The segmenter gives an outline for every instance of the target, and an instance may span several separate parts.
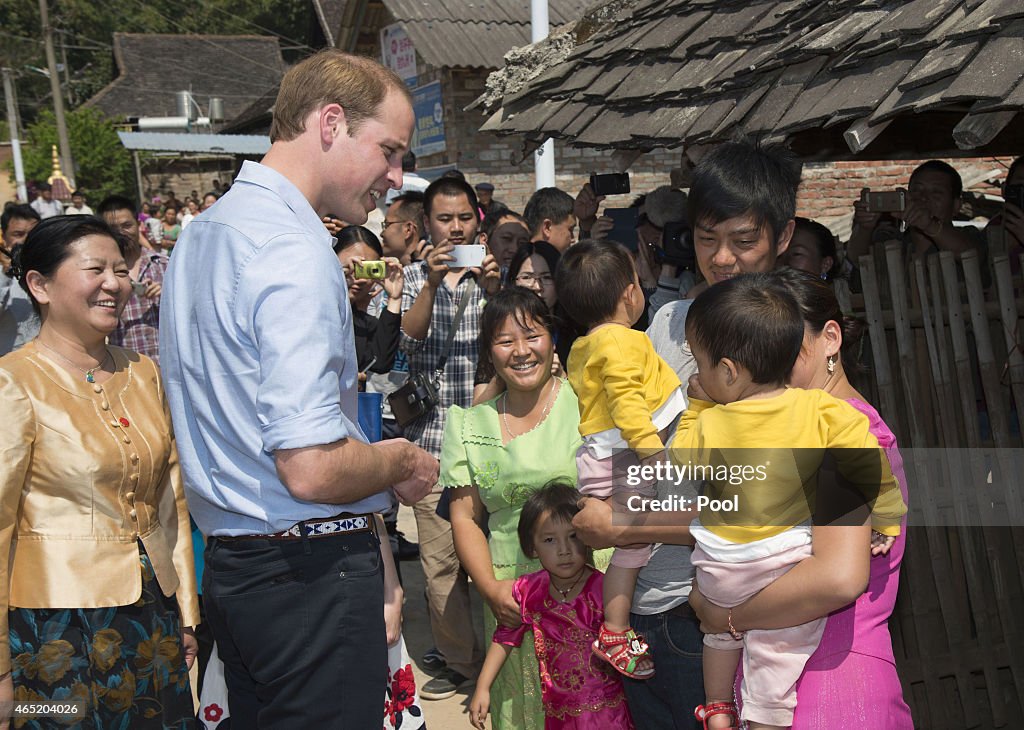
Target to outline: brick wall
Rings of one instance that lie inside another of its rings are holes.
[[[876,190],[891,190],[901,187],[906,188],[911,173],[923,161],[858,161],[827,163],[808,163],[804,165],[801,186],[798,196],[798,215],[826,220],[852,213],[853,202],[859,198],[861,189],[867,187]],[[985,157],[978,158],[944,159],[960,173],[965,190],[981,193],[999,194],[998,182],[1004,178],[1012,158]]]

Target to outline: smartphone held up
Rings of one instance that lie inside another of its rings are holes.
[[[486,246],[479,244],[461,244],[455,246],[447,254],[453,258],[446,264],[451,268],[469,268],[481,266],[486,255],[487,251]]]
[[[907,192],[904,188],[890,191],[873,191],[865,187],[861,192],[861,201],[865,204],[867,212],[876,213],[895,213],[905,211],[907,202]]]
[[[591,174],[590,179],[590,186],[595,196],[602,196],[626,194],[631,193],[629,173],[610,173],[608,174]]]

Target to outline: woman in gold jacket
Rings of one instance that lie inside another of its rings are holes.
[[[78,715],[86,725],[106,728],[189,727],[194,716],[187,672],[196,652],[193,628],[199,621],[189,522],[168,410],[157,367],[147,357],[105,344],[132,289],[122,247],[112,229],[91,216],[61,216],[34,228],[16,261],[15,273],[40,313],[42,324],[38,338],[0,360],[0,555],[0,700],[65,704],[66,720]]]

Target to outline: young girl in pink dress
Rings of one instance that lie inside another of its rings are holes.
[[[620,677],[612,667],[593,654],[591,647],[603,622],[602,574],[587,564],[587,549],[576,536],[572,523],[580,496],[572,486],[564,483],[551,483],[532,495],[523,506],[518,527],[519,538],[525,555],[538,558],[544,569],[516,579],[512,592],[520,606],[522,623],[516,630],[499,626],[495,633],[470,704],[470,719],[475,728],[483,730],[490,703],[490,688],[513,647],[519,646],[527,630],[532,630],[540,673],[546,730],[604,730],[611,728],[630,730],[634,727],[627,707]]]

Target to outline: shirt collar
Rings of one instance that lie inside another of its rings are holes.
[[[329,233],[318,215],[309,202],[292,182],[276,170],[255,161],[245,161],[235,181],[247,183],[267,189],[280,197],[309,231],[319,239],[332,246],[335,240]]]

